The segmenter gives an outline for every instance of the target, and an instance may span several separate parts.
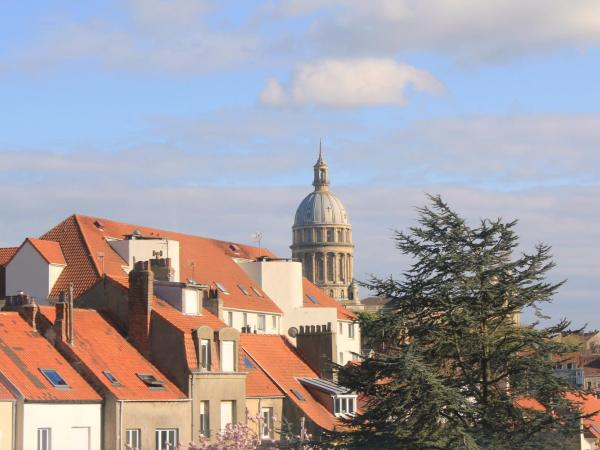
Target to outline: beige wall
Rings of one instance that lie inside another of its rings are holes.
[[[0,450],[12,450],[13,434],[14,429],[13,418],[13,414],[15,402],[11,401],[0,401]]]
[[[209,401],[209,410],[211,437],[212,440],[220,430],[220,421],[221,417],[220,408],[221,401],[226,401],[231,400],[235,402],[235,416],[237,422],[245,422],[246,418],[246,373],[233,373],[203,372],[193,374],[193,409],[192,414],[194,419],[193,440],[198,441],[200,434],[199,419],[200,421],[200,401]]]
[[[279,440],[280,435],[279,431],[281,428],[281,422],[283,415],[283,405],[284,397],[275,397],[271,398],[246,398],[246,407],[248,411],[248,417],[255,418],[260,415],[262,407],[269,407],[273,408],[273,414],[276,419],[274,422],[274,440]],[[257,422],[253,422],[249,420],[247,425],[260,436],[260,431]]]
[[[47,304],[47,298],[51,289],[50,284],[50,272],[49,265],[31,245],[29,242],[26,242],[9,263],[6,267],[5,271],[6,275],[6,296],[15,295],[21,290],[27,294],[36,298],[39,304]]]

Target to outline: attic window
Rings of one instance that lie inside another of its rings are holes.
[[[112,385],[120,385],[120,383],[116,377],[109,371],[103,371],[103,373],[108,380],[110,381]]]
[[[219,290],[220,291],[224,294],[226,295],[230,295],[229,291],[219,282],[217,281],[215,281],[215,284]]]
[[[257,289],[253,286],[251,286],[251,288],[255,293],[257,295],[260,297],[264,297],[263,294],[258,291],[258,289]]]
[[[101,221],[97,220],[93,222],[95,223],[94,224],[97,228],[102,230],[104,227],[103,223]]]
[[[319,304],[319,303],[316,298],[312,295],[310,294],[306,294],[306,297],[314,304]]]
[[[254,365],[247,356],[244,356],[243,359],[244,365],[246,368],[253,369],[256,367]]]
[[[62,377],[55,369],[40,369],[41,372],[54,387],[61,388],[68,388],[70,387],[66,381]]]
[[[232,251],[237,253],[241,249],[237,245],[232,243],[232,244],[229,245],[230,250],[232,250]]]
[[[301,401],[305,401],[305,399],[297,390],[293,389],[291,389],[291,392]]]
[[[150,374],[142,373],[137,373],[136,375],[151,389],[164,389],[164,385],[163,381],[157,379],[154,375]]]
[[[244,295],[249,296],[250,296],[250,292],[242,285],[240,284],[236,285],[238,286],[241,291],[242,291]]]

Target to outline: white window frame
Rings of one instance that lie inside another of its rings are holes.
[[[52,450],[52,431],[50,427],[46,428],[37,428],[37,450]]]
[[[354,339],[355,335],[355,332],[354,323],[349,323],[348,326],[348,332],[349,338]]]
[[[266,331],[266,318],[265,314],[258,314],[257,317],[257,330],[262,331]]]
[[[126,439],[125,441],[126,445],[126,449],[141,449],[141,429],[138,428],[126,429]]]
[[[166,449],[170,450],[175,449],[178,442],[178,429],[174,428],[166,429],[155,429],[156,443],[156,450],[166,450]],[[169,447],[161,447],[165,433],[168,440],[170,440],[171,434],[174,438],[173,441],[167,443],[174,445]]]
[[[339,334],[342,335],[343,335],[343,322],[339,322]]]
[[[231,423],[232,424],[236,424],[236,402],[233,400],[222,400],[220,404],[220,431],[224,431],[227,424]],[[223,413],[225,405],[229,405],[231,417],[231,422],[224,423]]]
[[[228,311],[228,317],[227,322],[230,327],[234,326],[233,325],[233,313],[232,311]]]
[[[333,397],[334,409],[334,415],[339,416],[351,414],[356,414],[357,399],[357,395],[346,395],[344,396],[337,396]]]
[[[344,353],[345,352],[341,351],[339,353],[339,359],[338,364],[342,365],[344,364],[343,359],[344,361]]]
[[[273,407],[261,407],[261,420],[262,418],[261,427],[261,431],[260,435],[263,440],[273,439],[274,437],[273,431],[274,427],[273,412]]]
[[[200,430],[201,434],[205,437],[210,437],[210,402],[207,400],[201,400],[200,403]]]
[[[207,371],[211,371],[211,343],[209,339],[201,339],[200,346],[200,357],[201,361],[200,362],[201,368]],[[204,351],[206,348],[206,352]]]
[[[277,317],[278,316],[274,315],[272,317],[272,327],[275,331],[277,328]]]
[[[222,340],[221,343],[221,372],[235,372],[236,348],[235,341],[231,340]]]

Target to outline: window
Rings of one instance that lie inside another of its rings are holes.
[[[156,429],[156,450],[170,450],[175,448],[178,443],[178,429]]]
[[[221,368],[223,372],[235,372],[235,366],[234,359],[235,361],[234,345],[234,341],[221,341]]]
[[[157,379],[154,375],[145,373],[137,373],[136,375],[151,389],[164,389],[164,385],[163,381]]]
[[[257,328],[261,331],[265,331],[266,327],[266,323],[265,316],[264,314],[259,314],[257,318],[258,320]]]
[[[343,352],[339,352],[339,359],[338,364],[343,364],[344,362]]]
[[[305,401],[305,399],[302,395],[301,393],[294,389],[291,389],[291,391],[296,397],[297,398],[302,401]]]
[[[248,324],[248,317],[247,313],[243,313],[243,325],[245,328]]]
[[[355,411],[355,396],[347,396],[345,397],[335,397],[334,407],[334,411],[335,415],[349,414],[353,414]]]
[[[69,385],[55,369],[39,369],[42,373],[54,387],[61,388],[69,388]]]
[[[260,297],[264,297],[262,293],[256,288],[253,286],[251,286],[251,288],[255,293],[256,295]]]
[[[348,334],[350,338],[354,338],[354,324],[352,323],[350,324],[348,324]]]
[[[209,401],[200,401],[200,433],[205,437],[210,437],[210,432],[209,409]]]
[[[231,311],[230,310],[227,314],[227,322],[229,326],[233,326],[233,312]]]
[[[51,428],[39,428],[37,431],[37,450],[51,450]]]
[[[127,429],[126,432],[126,448],[138,449],[141,448],[141,430],[139,429]]]
[[[254,365],[247,356],[244,356],[243,359],[244,365],[246,368],[253,369],[256,367]]]
[[[206,339],[201,339],[201,368],[206,369],[204,370],[210,371],[211,365],[211,349],[210,340]]]
[[[120,385],[120,384],[116,377],[109,371],[103,371],[103,373],[107,379],[111,382],[112,385]]]
[[[339,322],[339,334],[342,335],[343,335],[343,323],[341,322]]]
[[[273,315],[272,318],[272,329],[276,329],[277,327],[277,316]]]
[[[312,230],[310,229],[306,229],[304,230],[305,238],[305,242],[309,242],[309,243],[313,241],[313,237]]]
[[[239,284],[238,283],[237,287],[241,290],[244,295],[249,296],[250,296],[250,293],[243,285]]]
[[[235,401],[221,401],[220,410],[221,414],[220,421],[220,426],[221,430],[225,430],[226,426],[230,424],[234,423],[234,419],[235,415],[234,413]]]
[[[193,289],[184,289],[183,308],[183,313],[187,315],[200,315],[201,305],[200,291]]]
[[[323,229],[319,228],[317,230],[317,242],[322,242],[323,240]]]
[[[328,228],[327,231],[327,242],[334,242],[334,229],[332,228]]]
[[[220,282],[216,281],[215,280],[215,284],[217,287],[223,294],[227,295],[231,294],[229,292]]]
[[[310,294],[306,294],[306,296],[312,303],[317,304],[318,304],[318,302],[316,298],[312,295]]]
[[[338,237],[337,238],[338,242],[343,242],[343,231],[342,229],[338,229],[337,233]]]
[[[345,298],[345,291],[346,290],[342,289],[340,291],[340,296],[342,299]]]
[[[332,252],[327,255],[327,280],[329,281],[333,281],[334,279],[334,266],[335,256]]]
[[[264,439],[273,439],[273,407],[262,407],[261,412],[262,423],[261,438]]]

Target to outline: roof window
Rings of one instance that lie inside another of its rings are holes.
[[[249,296],[250,296],[250,292],[243,286],[244,285],[238,284],[238,288],[242,291],[244,295]]]
[[[254,369],[255,367],[254,365],[247,356],[244,356],[243,358],[244,366],[247,368]]]
[[[151,389],[163,389],[164,385],[163,381],[157,379],[154,375],[145,373],[137,373],[136,375]]]
[[[301,393],[294,389],[291,389],[291,391],[299,400],[304,401],[305,401],[305,399],[302,395]]]
[[[220,283],[220,282],[216,281],[214,282],[217,287],[222,293],[226,295],[230,295],[229,291]]]
[[[230,250],[233,250],[231,251],[238,253],[240,249],[238,245],[231,243],[229,246]]]
[[[260,297],[264,297],[264,295],[259,291],[258,290],[258,289],[253,286],[251,286],[251,288],[255,293],[256,295]]]
[[[319,303],[316,298],[312,295],[310,294],[306,294],[306,297],[314,304],[319,304]]]
[[[116,377],[109,371],[103,371],[103,373],[107,379],[111,382],[112,385],[120,385],[120,383]]]
[[[40,369],[41,372],[54,387],[61,388],[68,388],[70,387],[61,375],[54,369]]]

